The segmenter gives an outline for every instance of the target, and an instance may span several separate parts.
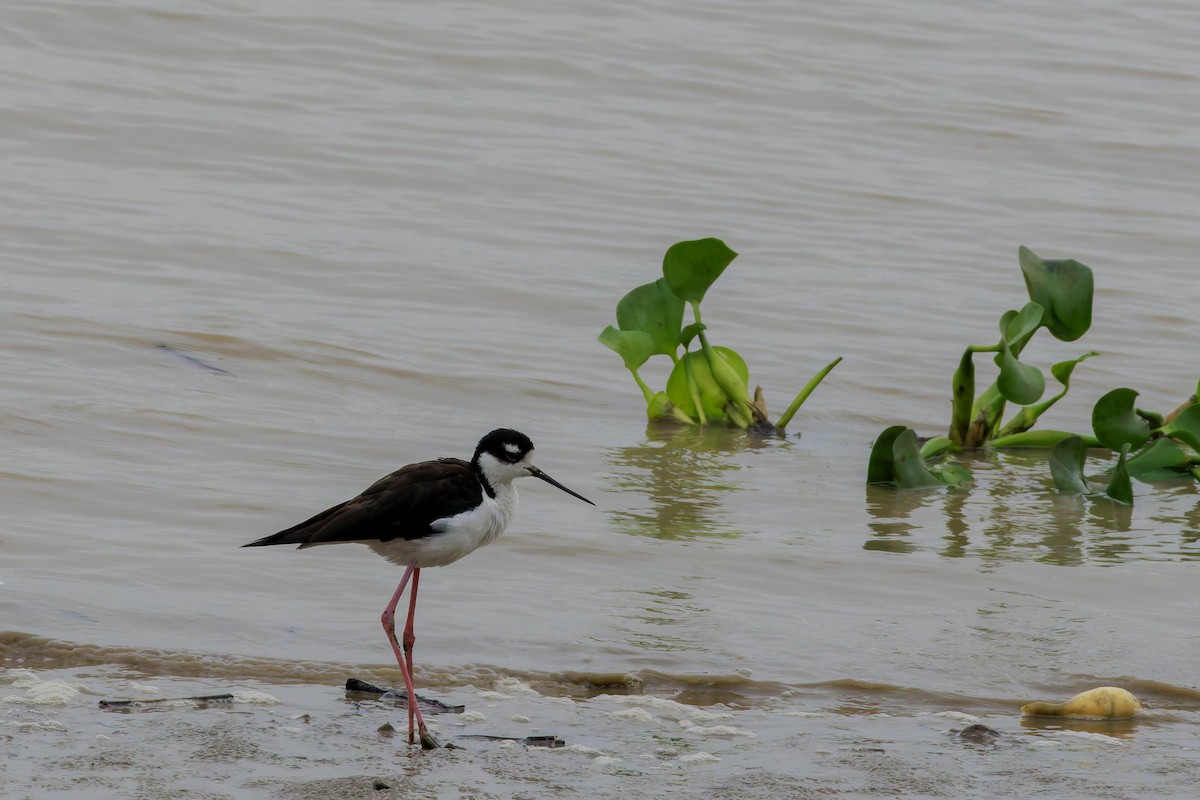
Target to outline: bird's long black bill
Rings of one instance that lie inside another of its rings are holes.
[[[596,504],[560,483],[541,470],[536,468],[530,468],[531,475],[540,479],[581,500],[594,506]]]

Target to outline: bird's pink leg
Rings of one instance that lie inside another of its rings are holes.
[[[436,740],[428,731],[418,706],[410,667],[397,640],[395,630],[395,609],[410,578],[413,578],[413,594],[410,604],[409,622],[405,632],[407,650],[411,650],[411,627],[415,602],[415,591],[418,581],[419,569],[414,565],[409,566],[390,601],[383,611],[381,621],[402,673],[406,687],[409,712],[409,744],[414,743],[413,723],[415,718],[423,749],[433,749],[440,746]]]
[[[402,638],[402,645],[409,671],[411,676],[414,662],[412,652],[415,641],[414,623],[416,601],[419,584],[420,568],[415,568],[413,572],[408,615]],[[416,703],[410,703],[408,711],[410,739],[414,721],[414,715],[417,711]]]

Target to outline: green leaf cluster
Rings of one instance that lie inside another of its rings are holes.
[[[710,344],[699,306],[710,288],[738,255],[718,238],[679,242],[669,247],[663,259],[661,278],[630,290],[616,305],[617,326],[606,326],[597,339],[620,356],[642,392],[647,404],[647,415],[651,420],[670,419],[694,425],[720,424],[744,428],[783,429],[818,384],[841,359],[836,359],[810,380],[775,424],[770,422],[760,386],[751,397],[749,390],[749,372],[744,359],[732,349]],[[652,391],[638,372],[654,356],[669,357],[674,364],[663,391]],[[693,322],[684,326],[685,309],[691,307]]]
[[[904,489],[922,485],[953,485],[969,479],[969,474],[962,466],[930,467],[924,461],[941,454],[969,448],[1015,446],[1049,447],[1072,435],[1061,431],[1032,431],[1039,418],[1067,394],[1076,365],[1098,354],[1093,351],[1053,365],[1049,371],[1061,388],[1046,399],[1046,379],[1042,369],[1021,359],[1024,350],[1037,331],[1044,328],[1061,341],[1075,341],[1090,328],[1094,289],[1092,271],[1075,260],[1045,260],[1023,246],[1018,249],[1018,260],[1030,300],[1022,308],[1005,311],[999,319],[999,337],[995,344],[967,345],[951,380],[951,419],[947,435],[929,440],[917,451],[921,461],[911,459],[909,437],[902,435],[903,428],[888,428],[875,443],[868,483],[887,483]],[[975,355],[989,353],[998,371],[988,388],[977,393]],[[893,447],[903,447],[912,466],[900,471],[884,466]],[[1009,403],[1019,408],[1005,423],[1004,415]]]
[[[932,466],[926,459],[939,449],[940,442],[931,439],[924,447],[919,446],[917,435],[912,429],[902,426],[893,426],[884,430],[874,442],[869,460],[867,482],[871,484],[891,485],[901,489],[928,488],[959,485],[971,481],[970,472],[959,465],[947,463]],[[928,446],[937,442],[933,447]]]
[[[1084,476],[1088,449],[1105,449],[1119,455],[1103,495],[1123,505],[1133,505],[1132,478],[1149,481],[1177,478],[1200,479],[1200,407],[1195,396],[1166,416],[1135,407],[1137,391],[1123,387],[1107,393],[1096,402],[1092,414],[1093,435],[1082,435],[1061,431],[1030,431],[1019,436],[1023,446],[1050,447],[1049,464],[1054,485],[1062,494],[1090,496],[1099,494]],[[957,448],[949,437],[934,437],[919,447],[915,432],[900,425],[887,428],[874,442],[868,466],[867,483],[891,485],[901,489],[956,485],[971,480],[968,470],[954,464],[930,465],[929,460]]]
[[[1193,399],[1166,416],[1140,409],[1134,406],[1138,393],[1130,388],[1118,388],[1107,393],[1096,402],[1092,415],[1093,437],[1067,435],[1050,450],[1050,468],[1055,487],[1064,494],[1087,495],[1094,493],[1084,475],[1087,447],[1102,447],[1120,454],[1105,493],[1115,501],[1127,505],[1133,505],[1132,479],[1158,480],[1182,477],[1200,478],[1200,407]]]
[[[1000,318],[998,343],[991,345],[971,345],[966,348],[952,379],[952,414],[948,437],[957,447],[974,448],[985,446],[1045,446],[1046,437],[1027,435],[1040,417],[1066,395],[1074,367],[1097,353],[1091,352],[1051,366],[1051,374],[1062,387],[1058,393],[1045,400],[1045,377],[1040,367],[1021,361],[1021,354],[1035,333],[1043,327],[1061,341],[1073,341],[1081,337],[1091,325],[1094,286],[1091,269],[1076,260],[1045,260],[1022,245],[1017,253],[1030,300],[1022,309],[1006,311]],[[978,353],[993,353],[998,372],[995,381],[976,397],[974,354]],[[1008,403],[1021,407],[1006,424],[1001,424]]]

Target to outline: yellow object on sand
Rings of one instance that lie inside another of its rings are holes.
[[[1083,692],[1062,703],[1034,702],[1021,707],[1022,715],[1056,717],[1085,720],[1112,720],[1132,718],[1142,707],[1137,698],[1127,690],[1117,687],[1105,686]]]

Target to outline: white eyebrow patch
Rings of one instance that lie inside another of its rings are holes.
[[[511,443],[505,443],[504,446],[505,450],[509,453],[515,455],[520,452],[520,448],[518,445]]]

